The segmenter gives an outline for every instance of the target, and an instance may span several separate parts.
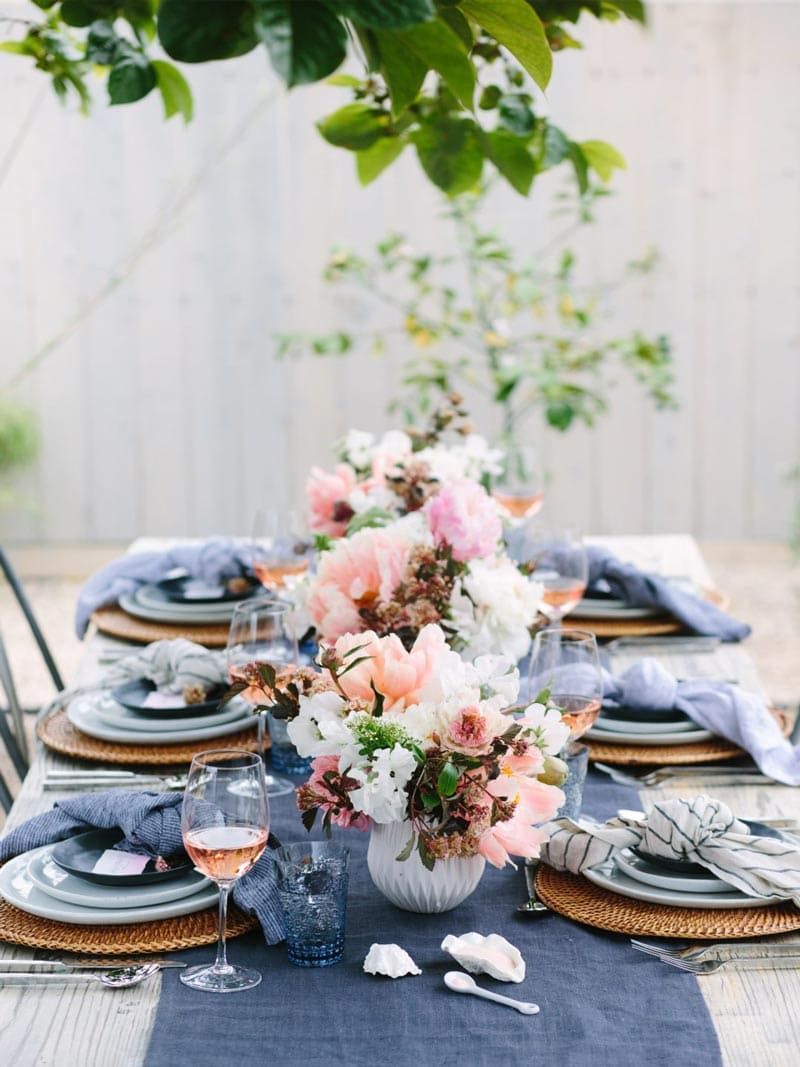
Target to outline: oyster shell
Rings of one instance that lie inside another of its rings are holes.
[[[500,935],[494,934],[484,936],[474,931],[460,936],[448,935],[441,944],[441,949],[448,953],[467,971],[474,974],[485,973],[500,981],[522,982],[525,976],[525,962],[519,950]]]
[[[384,975],[392,978],[396,978],[408,975],[418,975],[422,973],[408,953],[396,944],[384,944],[372,943],[363,965],[364,971],[375,975]]]

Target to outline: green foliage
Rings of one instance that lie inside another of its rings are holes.
[[[431,410],[443,395],[476,389],[493,399],[504,434],[512,441],[521,419],[538,409],[549,426],[564,432],[577,423],[591,426],[606,409],[608,392],[620,370],[632,374],[658,408],[674,407],[672,362],[668,340],[662,336],[651,338],[639,331],[620,337],[607,337],[602,325],[606,310],[603,300],[621,284],[653,268],[654,256],[627,264],[620,278],[587,289],[576,281],[576,257],[569,248],[523,260],[511,246],[479,225],[478,214],[484,195],[469,194],[450,201],[449,213],[454,225],[456,252],[441,255],[413,250],[402,235],[392,234],[380,241],[369,259],[341,249],[333,253],[323,276],[331,284],[347,284],[368,294],[398,317],[396,329],[363,334],[346,333],[348,350],[367,347],[381,354],[387,334],[393,332],[407,341],[403,358],[404,395],[392,403],[412,421]],[[607,190],[589,183],[590,170],[625,165],[620,156],[596,146],[585,165],[587,189],[577,197],[578,214],[575,230],[591,219],[591,203]],[[281,353],[294,356],[319,349],[319,337],[291,333],[281,338]],[[556,131],[549,145],[583,152]],[[455,265],[463,267],[463,285],[453,282]],[[530,166],[519,165],[519,180],[530,178]],[[502,159],[510,169],[519,163]]]
[[[576,144],[537,115],[537,95],[549,85],[554,51],[581,46],[569,30],[583,11],[599,19],[645,18],[641,0],[422,0],[193,0],[33,0],[43,14],[41,21],[14,18],[9,24],[26,26],[24,39],[0,42],[0,50],[28,58],[51,78],[54,89],[63,98],[76,97],[83,112],[92,104],[86,78],[92,67],[104,70],[110,105],[131,104],[159,90],[166,119],[179,114],[188,123],[193,113],[191,88],[178,67],[150,54],[156,41],[173,61],[192,64],[234,59],[262,46],[287,87],[317,82],[331,75],[345,61],[349,41],[365,67],[364,76],[338,76],[335,82],[353,93],[353,99],[317,124],[328,143],[355,153],[358,180],[365,185],[377,179],[411,144],[427,177],[450,197],[477,188],[486,167],[493,168],[521,195],[528,196],[537,174],[563,162],[571,165],[582,193],[588,189],[590,167],[604,179],[620,161],[613,149],[597,140]],[[477,89],[480,119],[472,118]]]
[[[0,475],[13,468],[27,464],[36,456],[39,446],[39,435],[36,419],[32,411],[9,401],[1,401],[0,406]]]

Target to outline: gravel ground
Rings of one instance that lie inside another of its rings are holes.
[[[748,646],[773,701],[778,704],[798,705],[800,698],[800,564],[782,544],[759,543],[708,543],[701,546],[716,584],[730,599],[732,612],[752,625],[753,631]],[[36,577],[36,569],[26,559],[25,588],[61,672],[67,682],[73,677],[82,654],[82,645],[73,632],[73,614],[76,597],[83,579],[70,562],[70,578]],[[11,663],[20,697],[25,707],[36,707],[52,696],[52,685],[9,587],[3,583],[0,587],[0,628]]]

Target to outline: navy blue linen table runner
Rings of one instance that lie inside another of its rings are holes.
[[[257,932],[229,943],[231,960],[261,970],[264,982],[255,990],[233,995],[209,995],[184,988],[174,971],[166,971],[145,1067],[256,1067],[329,1067],[336,1063],[351,1067],[418,1067],[458,1065],[504,1067],[525,1063],[542,1067],[661,1067],[716,1067],[721,1061],[717,1037],[695,978],[630,949],[628,938],[584,927],[554,914],[540,918],[517,915],[516,906],[526,897],[523,871],[487,869],[477,891],[449,914],[425,916],[403,912],[386,901],[372,885],[366,866],[367,835],[353,830],[336,836],[351,848],[346,947],[343,963],[323,969],[299,969],[287,963],[285,945],[268,948]],[[500,983],[480,975],[480,984],[540,1005],[540,1015],[525,1017],[508,1008],[449,992],[442,975],[457,964],[439,948],[444,936],[470,932],[500,933],[520,949],[528,967],[522,984]],[[395,980],[364,974],[362,963],[372,942],[401,944],[423,970],[423,975]],[[605,819],[622,807],[637,807],[637,793],[589,774],[583,810]],[[290,796],[273,802],[273,830],[284,843],[306,837]],[[191,965],[212,959],[215,948],[208,946],[179,954]]]

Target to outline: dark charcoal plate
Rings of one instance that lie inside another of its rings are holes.
[[[249,588],[243,592],[231,592],[223,585],[219,585],[219,593],[199,597],[185,595],[185,588],[188,582],[192,580],[190,576],[184,575],[162,580],[154,585],[153,589],[162,594],[166,602],[172,603],[202,605],[241,601],[263,592],[263,586],[255,578],[247,577]]]
[[[667,723],[687,722],[691,721],[685,713],[671,709],[663,711],[659,711],[644,709],[635,709],[605,704],[601,712],[601,718],[604,714],[613,719],[631,722]]]
[[[64,870],[87,881],[110,886],[136,886],[161,882],[184,874],[192,869],[192,865],[185,856],[183,862],[165,871],[147,871],[134,875],[96,874],[93,869],[103,852],[112,848],[125,838],[122,832],[118,828],[89,831],[58,843],[52,850],[52,859]]]
[[[632,847],[631,851],[642,859],[657,866],[692,876],[708,875],[708,869],[699,864],[693,863],[687,860],[667,858],[657,856],[637,847]],[[783,836],[778,829],[756,821],[745,821],[752,835],[782,840]]]
[[[188,718],[212,713],[218,710],[220,701],[227,688],[224,684],[210,691],[208,699],[202,703],[166,708],[149,707],[144,705],[147,696],[156,689],[155,683],[146,679],[137,679],[118,686],[111,691],[112,698],[125,708],[145,718],[156,719]]]

